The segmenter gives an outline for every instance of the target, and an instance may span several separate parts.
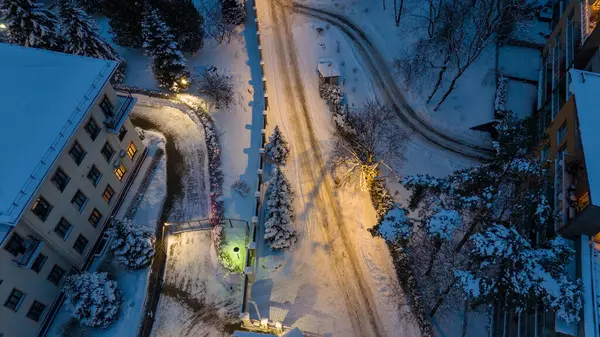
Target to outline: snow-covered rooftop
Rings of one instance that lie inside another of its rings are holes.
[[[16,225],[24,209],[46,175],[57,157],[86,114],[117,66],[116,62],[0,43],[0,95],[2,103],[0,110],[0,147],[2,151],[3,160],[0,166],[0,223]]]
[[[600,74],[570,69],[571,81],[570,90],[574,95],[579,123],[579,127],[588,178],[590,199],[591,203],[600,207],[600,150],[600,134],[597,129],[600,124],[600,106],[598,100],[598,92],[600,92]]]
[[[320,74],[324,77],[336,77],[341,75],[339,68],[338,68],[336,63],[334,59],[328,58],[320,58],[318,61],[318,70]]]

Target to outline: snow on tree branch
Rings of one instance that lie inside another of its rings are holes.
[[[208,96],[215,104],[218,109],[222,103],[226,108],[233,101],[234,95],[234,87],[233,78],[223,70],[219,69],[214,66],[210,66],[197,77],[196,80],[198,84],[198,93]]]
[[[281,164],[285,164],[289,155],[290,150],[289,145],[280,130],[278,126],[275,126],[273,133],[269,138],[269,140],[265,147],[266,154],[269,158],[277,163]]]
[[[73,317],[77,319],[84,325],[91,327],[105,328],[118,319],[121,297],[115,281],[109,279],[107,273],[83,273],[67,277],[62,288],[66,297],[66,301]]]
[[[115,219],[108,233],[113,237],[111,243],[111,249],[120,263],[127,269],[139,269],[148,266],[151,262],[154,255],[154,246],[155,237],[152,229],[138,224],[134,224],[129,220],[124,221]]]
[[[294,194],[292,190],[291,185],[287,179],[281,167],[277,166],[274,170],[267,192],[266,201],[267,213],[267,219],[265,222],[265,233],[264,237],[272,249],[290,249],[296,241],[296,232],[294,228],[294,216],[293,202]]]

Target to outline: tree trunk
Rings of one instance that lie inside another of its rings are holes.
[[[402,13],[403,10],[404,0],[394,0],[394,8],[395,22],[397,28],[399,26]],[[400,1],[400,5],[398,9],[397,5],[397,2]]]
[[[454,89],[457,81],[458,79],[462,74],[466,68],[462,69],[464,70],[458,72],[457,74],[453,79],[450,86],[436,106],[433,110],[436,111],[444,102],[450,94]]]
[[[436,301],[436,303],[432,309],[431,310],[429,316],[433,317],[439,309],[444,300],[456,283],[456,279],[448,285],[445,289],[443,293],[440,295]]]
[[[434,248],[431,254],[427,269],[425,273],[425,276],[429,276],[431,274],[434,264],[435,261],[438,255],[442,245],[442,243],[441,239],[437,238],[436,237],[434,244]]]
[[[464,302],[464,312],[462,328],[462,333],[461,337],[466,337],[467,335],[468,317],[468,313],[469,307],[468,302],[466,299]]]
[[[426,103],[429,103],[436,93],[440,87],[443,80],[443,76],[446,70],[447,70],[447,65],[446,67],[447,62],[445,62],[440,71],[438,75],[438,78],[433,90],[430,95],[429,95],[427,100]]]
[[[471,236],[472,236],[475,231],[477,227],[478,222],[476,218],[467,230],[467,231],[461,240],[457,245],[455,248],[455,253],[460,253],[463,247]]]

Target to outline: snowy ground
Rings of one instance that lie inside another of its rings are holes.
[[[109,248],[104,255],[95,260],[89,271],[105,271],[115,278],[123,297],[119,320],[104,330],[96,329],[87,329],[87,332],[78,332],[77,336],[92,336],[96,337],[107,336],[135,336],[139,325],[141,313],[145,299],[149,268],[135,271],[126,271],[119,266],[118,262],[113,260]],[[166,158],[163,156],[155,170],[152,174],[152,178],[149,186],[141,201],[133,218],[134,223],[150,227],[154,229],[159,218],[166,193],[165,185],[166,177]],[[165,141],[161,134],[147,131],[144,143],[148,148],[148,157],[142,165],[138,174],[133,182],[129,193],[116,217],[121,218],[131,202],[137,190],[147,171],[157,148],[165,149]],[[70,319],[70,314],[63,305],[56,317],[49,331],[48,336],[60,336],[63,327]]]
[[[241,279],[239,275],[227,276],[219,263],[215,250],[212,245],[211,230],[188,232],[176,235],[169,235],[167,240],[168,254],[163,289],[156,315],[156,319],[151,336],[160,337],[199,336],[214,337],[227,336],[223,331],[226,318],[238,312],[241,299]]]

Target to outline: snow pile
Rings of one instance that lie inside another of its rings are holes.
[[[294,195],[289,182],[283,171],[280,167],[275,167],[267,192],[266,202],[268,214],[265,224],[265,233],[264,238],[268,241],[269,245],[272,249],[289,249],[297,240],[293,222],[294,218],[293,201]]]
[[[85,326],[105,328],[115,321],[118,317],[121,298],[116,282],[108,279],[107,273],[84,273],[70,276],[66,279],[62,289],[66,297],[66,302],[69,306],[73,317],[79,320]]]
[[[151,228],[132,223],[131,220],[121,220],[115,219],[108,233],[113,237],[111,243],[111,248],[118,261],[127,269],[139,269],[148,266],[151,262],[154,255],[154,240],[155,242],[154,232]]]
[[[267,155],[270,159],[279,164],[285,164],[289,155],[290,149],[287,140],[285,139],[278,126],[275,126],[273,133],[269,138],[269,142],[266,144],[265,149]]]

